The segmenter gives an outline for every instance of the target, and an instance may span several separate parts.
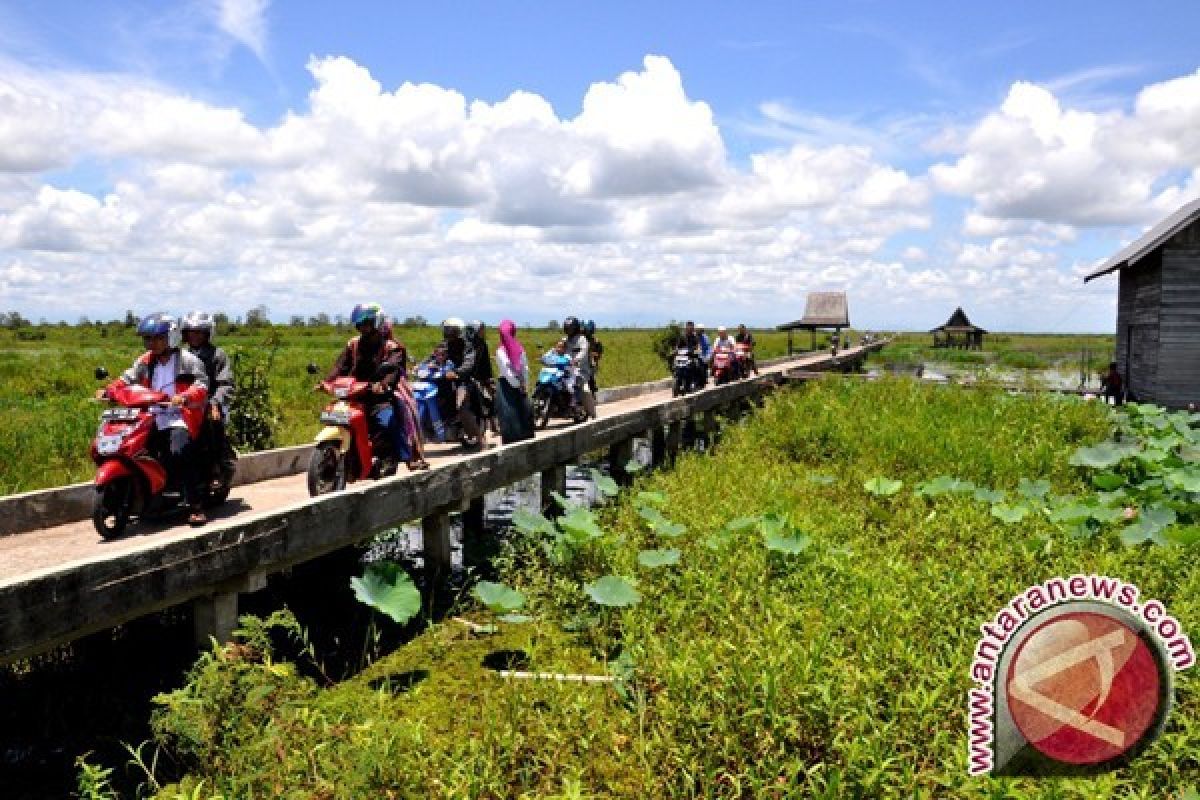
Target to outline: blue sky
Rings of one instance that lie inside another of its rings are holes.
[[[162,309],[202,304],[234,312],[265,303],[276,318],[344,309],[373,296],[397,315],[559,318],[571,312],[616,325],[686,317],[770,324],[796,317],[808,289],[847,289],[855,325],[872,328],[929,328],[960,304],[985,328],[1017,330],[1108,330],[1114,321],[1115,280],[1081,284],[1086,267],[1200,192],[1200,77],[1197,51],[1178,31],[1198,28],[1200,5],[1103,3],[995,4],[861,2],[819,3],[339,3],[197,0],[170,4],[128,1],[0,3],[0,255],[0,304],[36,318],[116,317],[110,284],[153,275]]]

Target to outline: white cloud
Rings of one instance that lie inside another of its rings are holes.
[[[1014,83],[1001,107],[984,118],[967,134],[956,162],[936,165],[929,171],[937,189],[971,197],[977,205],[975,220],[967,223],[979,230],[980,220],[1031,220],[1080,226],[1100,226],[1145,223],[1172,210],[1182,199],[1178,185],[1161,185],[1174,169],[1192,170],[1200,161],[1200,77],[1199,73],[1149,86],[1139,92],[1132,114],[1118,111],[1096,112],[1065,108],[1049,89],[1024,82]]]
[[[267,37],[266,11],[271,0],[215,0],[214,11],[218,27],[229,36],[249,49],[261,60],[265,60]]]

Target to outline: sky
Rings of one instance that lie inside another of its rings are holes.
[[[597,3],[206,0],[0,1],[0,309],[55,321],[206,309],[237,315],[262,304],[273,319],[349,312],[356,302],[378,300],[394,318],[454,316],[539,323],[573,314],[606,325],[651,325],[689,317],[709,324],[772,325],[801,317],[807,291],[845,290],[853,325],[864,330],[922,330],[941,324],[958,305],[989,331],[1111,331],[1115,323],[1116,278],[1082,282],[1090,268],[1200,192],[1200,51],[1181,31],[1200,29],[1200,2],[1179,1],[1012,3],[830,1]]]

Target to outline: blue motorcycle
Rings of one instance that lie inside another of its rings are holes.
[[[418,424],[426,441],[433,442],[456,441],[462,434],[456,419],[444,420],[440,405],[441,401],[439,385],[446,383],[446,374],[456,369],[453,362],[448,361],[441,365],[427,361],[422,363],[416,368],[414,380],[410,384],[418,408]]]
[[[586,417],[586,412],[574,404],[574,389],[572,385],[573,371],[570,357],[564,354],[548,354],[541,359],[543,365],[538,375],[532,398],[534,418],[539,428],[546,428],[551,417],[570,419],[575,422],[582,422]]]

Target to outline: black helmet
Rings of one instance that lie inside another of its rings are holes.
[[[562,326],[563,332],[569,336],[574,335],[578,335],[581,331],[581,326],[579,320],[573,316],[569,316],[564,319]]]
[[[583,324],[583,332],[588,336],[593,336],[595,332],[596,328],[594,320],[588,318]]]

